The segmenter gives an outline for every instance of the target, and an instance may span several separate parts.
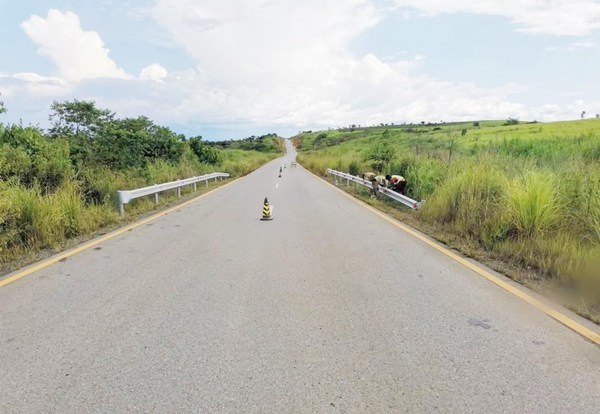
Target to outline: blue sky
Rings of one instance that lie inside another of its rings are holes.
[[[145,115],[186,135],[202,135],[208,139],[228,139],[273,132],[289,136],[300,130],[362,124],[516,118],[543,121],[576,119],[584,109],[591,116],[600,112],[600,82],[596,71],[600,66],[600,0],[513,0],[508,7],[502,0],[243,0],[149,0],[127,1],[105,0],[0,0],[0,94],[8,110],[0,122],[25,122],[47,127],[50,103],[55,100],[90,99],[122,116]]]

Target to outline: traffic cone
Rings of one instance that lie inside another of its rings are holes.
[[[280,165],[279,176],[280,178],[282,175],[282,168]]]
[[[265,197],[263,205],[263,215],[261,219],[263,221],[269,221],[273,219],[273,218],[271,214],[271,206],[270,206],[267,198]]]

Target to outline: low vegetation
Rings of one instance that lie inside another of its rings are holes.
[[[251,137],[242,141],[242,147],[233,140],[231,146],[218,146],[205,141],[200,136],[188,138],[159,125],[144,117],[118,119],[109,110],[97,108],[93,102],[73,101],[53,104],[51,116],[52,126],[47,132],[32,126],[0,124],[0,266],[44,249],[58,249],[68,240],[93,233],[107,226],[116,225],[123,220],[116,212],[116,190],[136,188],[217,171],[229,172],[233,177],[244,175],[283,153],[283,143],[277,136]],[[157,207],[150,200],[140,199],[128,206],[128,219]],[[169,203],[176,199],[175,194],[165,194],[161,203]],[[5,108],[0,105],[1,114]]]
[[[426,125],[398,125],[373,128],[359,128],[301,133],[293,139],[300,151],[299,162],[317,174],[324,175],[327,167],[357,174],[369,170],[381,173],[401,174],[408,179],[408,195],[418,200],[426,200],[424,207],[413,215],[418,222],[434,225],[444,233],[460,238],[464,246],[476,246],[494,258],[526,269],[532,278],[558,282],[564,288],[583,294],[586,306],[594,308],[600,314],[600,170],[600,119],[553,123],[524,123],[511,119],[505,122],[483,121],[474,123]]]

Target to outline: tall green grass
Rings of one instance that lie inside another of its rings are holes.
[[[537,171],[530,171],[524,177],[520,177],[513,181],[508,192],[508,203],[507,207],[511,225],[518,236],[534,238],[538,236],[542,237],[557,226],[564,208],[559,203],[554,175]]]
[[[160,160],[147,164],[145,168],[136,168],[125,170],[114,170],[107,167],[90,167],[83,169],[72,179],[66,179],[56,188],[50,191],[36,183],[32,186],[25,186],[17,180],[0,181],[0,264],[6,263],[38,250],[50,248],[55,250],[72,238],[92,233],[106,226],[113,225],[123,220],[116,211],[117,190],[130,189],[181,179],[216,171],[229,172],[233,178],[245,175],[280,155],[240,150],[223,150],[225,162],[220,166],[212,166],[201,164],[192,158],[184,158],[180,163],[175,164]],[[157,208],[152,200],[145,198],[133,201],[128,207],[128,216],[133,216]],[[161,195],[161,202],[168,202],[176,199],[175,192]],[[184,189],[184,194],[189,193],[191,189]]]
[[[0,264],[17,257],[24,252],[41,249],[57,247],[67,239],[89,232],[118,220],[118,216],[114,209],[107,206],[85,205],[81,193],[76,183],[66,182],[54,192],[50,194],[44,194],[38,186],[27,188],[16,184],[4,183],[0,185],[0,257]]]
[[[479,127],[463,124],[467,132],[452,143],[450,139],[456,126],[431,128],[420,126],[394,127],[383,137],[386,128],[373,128],[350,131],[328,131],[326,137],[319,140],[318,148],[313,145],[320,132],[304,133],[294,139],[301,149],[298,159],[305,167],[323,176],[327,168],[364,172],[373,168],[369,163],[369,150],[386,139],[395,149],[395,157],[379,173],[401,174],[407,178],[409,195],[418,200],[427,200],[423,208],[414,214],[417,219],[441,226],[446,231],[458,235],[505,260],[522,266],[585,291],[593,290],[594,304],[600,304],[600,197],[600,120],[509,126],[482,122]]]

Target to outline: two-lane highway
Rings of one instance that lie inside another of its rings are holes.
[[[299,167],[289,168],[295,153],[288,141],[288,155],[231,184],[169,214],[19,280],[0,289],[0,413],[45,412],[54,413],[117,412],[438,412],[600,413],[600,349],[526,303],[382,219]],[[260,222],[264,196],[274,205],[274,221]],[[281,164],[287,164],[280,179],[278,173]]]

